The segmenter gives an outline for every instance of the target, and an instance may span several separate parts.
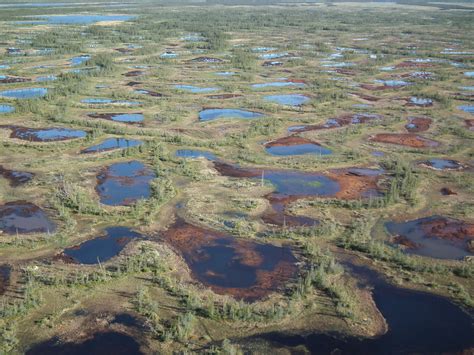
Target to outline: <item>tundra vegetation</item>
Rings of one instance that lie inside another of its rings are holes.
[[[0,2],[0,354],[83,353],[88,349],[109,353],[267,353],[271,351],[329,353],[339,347],[346,353],[373,353],[372,343],[390,347],[383,334],[393,331],[397,345],[414,353],[466,353],[473,350],[474,264],[473,93],[474,47],[473,3],[458,1],[407,1],[385,2],[207,0],[201,2],[146,0],[110,4],[106,1]],[[438,324],[436,304],[451,310],[453,327],[447,335],[441,326],[426,332],[444,346],[418,339],[406,344],[391,323],[390,311],[405,315],[413,333],[420,322]],[[383,292],[400,292],[408,297],[426,297],[427,317],[397,304],[390,310],[383,304]]]

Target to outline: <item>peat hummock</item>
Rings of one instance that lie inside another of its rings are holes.
[[[403,222],[389,222],[385,223],[385,227],[390,234],[395,237],[402,237],[410,241],[410,245],[406,248],[406,252],[419,255],[442,259],[461,259],[472,254],[474,251],[471,243],[474,239],[474,224],[465,222],[457,219],[437,215]],[[397,242],[396,238],[393,242]]]
[[[64,258],[69,259],[75,262],[83,264],[95,264],[105,262],[120,253],[131,240],[143,237],[142,235],[126,227],[110,227],[105,229],[105,235],[89,240],[77,246],[65,249],[62,254]]]
[[[115,163],[104,169],[97,175],[97,183],[96,190],[100,197],[101,203],[112,206],[125,205],[130,205],[137,201],[137,200],[150,197],[151,193],[150,183],[156,176],[152,170],[139,161],[131,161],[127,162]]]
[[[109,138],[96,145],[86,148],[80,152],[84,154],[89,153],[96,153],[113,150],[118,149],[126,149],[138,146],[144,143],[143,141],[131,139],[119,138]]]
[[[405,146],[416,148],[425,148],[436,147],[440,145],[440,143],[436,141],[428,139],[413,133],[379,133],[369,139],[374,142],[386,143]]]
[[[304,154],[324,155],[328,155],[333,153],[330,149],[322,147],[319,143],[312,141],[308,139],[296,136],[288,136],[276,140],[265,143],[266,152],[272,155],[281,156],[306,155]]]
[[[10,186],[14,187],[27,183],[33,179],[34,175],[33,173],[20,171],[12,170],[7,169],[0,165],[0,175],[9,180]]]
[[[0,230],[8,234],[42,233],[50,232],[54,232],[56,228],[55,224],[49,219],[44,211],[34,204],[23,201],[16,201],[12,202],[9,202],[0,206]]]
[[[161,234],[163,239],[167,242],[181,254],[188,265],[194,277],[218,294],[227,294],[239,299],[251,301],[263,298],[269,294],[282,288],[287,282],[295,277],[297,272],[296,264],[297,260],[288,246],[276,246],[269,244],[262,244],[247,240],[238,239],[221,232],[209,230],[189,224],[179,218],[174,224]]]
[[[140,349],[140,344],[132,337],[123,333],[111,331],[95,333],[92,338],[86,340],[80,343],[72,342],[64,342],[57,338],[56,337],[34,346],[25,352],[28,355],[82,355],[86,354],[93,355],[107,354],[122,355],[140,355],[145,354]]]
[[[134,124],[138,124],[143,122],[144,118],[143,114],[141,113],[95,113],[93,114],[88,114],[89,117],[97,119],[101,119],[110,120],[116,122]]]
[[[30,128],[18,126],[8,125],[7,126],[3,125],[0,128],[4,128],[12,130],[10,138],[15,138],[23,140],[38,142],[44,142],[61,141],[87,137],[87,132],[80,130],[71,129],[67,128]]]

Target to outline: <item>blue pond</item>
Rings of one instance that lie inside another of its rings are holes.
[[[194,93],[205,93],[214,92],[220,89],[217,88],[215,87],[203,87],[205,88],[189,85],[174,85],[175,88],[179,90],[188,91]]]
[[[57,76],[53,75],[48,75],[44,76],[40,76],[35,79],[36,82],[48,82],[57,80]]]
[[[474,105],[461,105],[463,106],[458,106],[458,110],[459,109],[465,112],[472,114],[474,114]]]
[[[70,62],[72,66],[77,66],[82,64],[90,60],[91,56],[89,55],[79,55],[81,56],[72,57],[74,58],[70,59]]]
[[[454,170],[461,169],[462,165],[458,162],[454,160],[444,159],[432,158],[434,159],[430,159],[423,163],[425,164],[436,170]]]
[[[272,155],[281,156],[306,155],[308,154],[319,155],[329,155],[333,152],[329,149],[316,144],[308,144],[290,145],[272,146],[266,148],[266,152]]]
[[[411,97],[409,101],[411,104],[419,106],[428,106],[433,104],[433,102],[431,99],[415,97]]]
[[[81,151],[81,153],[93,153],[107,151],[117,149],[125,149],[141,145],[143,142],[139,140],[128,139],[120,138],[110,138],[105,140],[99,144],[89,147]]]
[[[81,103],[97,105],[106,104],[122,105],[131,106],[137,106],[141,104],[141,102],[133,101],[121,100],[117,100],[101,98],[86,98],[88,99],[83,99],[82,98]]]
[[[194,150],[187,149],[183,149],[181,150],[177,150],[175,154],[176,156],[177,157],[194,159],[203,157],[211,161],[213,161],[217,160],[217,157],[212,153],[206,151]]]
[[[232,118],[249,119],[253,119],[258,118],[263,116],[263,114],[256,112],[249,111],[238,109],[204,109],[199,114],[199,121],[208,121],[217,119],[222,118]]]
[[[141,122],[145,119],[144,118],[143,114],[119,114],[115,115],[112,115],[111,118],[114,121],[118,122],[131,123]]]
[[[233,76],[237,73],[229,71],[224,71],[226,72],[216,72],[215,75],[222,76]]]
[[[11,67],[8,65],[3,64],[1,65],[0,66],[0,70],[3,69],[8,69]]]
[[[43,97],[47,94],[48,90],[49,89],[43,88],[27,88],[25,89],[15,89],[3,91],[0,92],[0,96],[9,98],[20,99],[26,99]]]
[[[78,263],[87,264],[96,264],[100,262],[104,262],[119,254],[128,243],[133,239],[142,237],[142,235],[133,231],[126,227],[110,227],[105,229],[105,235],[85,242],[77,246],[69,248],[64,250],[63,254],[71,258]]]
[[[252,88],[257,89],[261,88],[274,87],[287,87],[291,86],[298,87],[304,87],[305,85],[304,83],[292,82],[270,82],[268,83],[262,83],[254,84],[253,83]]]
[[[110,166],[105,169],[97,175],[98,185],[97,183],[96,190],[100,197],[101,203],[112,206],[133,204],[137,200],[150,197],[151,193],[150,183],[155,177],[154,172],[139,161],[131,161],[129,162],[117,163]]]
[[[468,71],[470,72],[465,72],[464,75],[468,77],[474,77],[474,71]]]
[[[474,91],[474,86],[464,86],[459,88],[462,90],[473,91]]]
[[[51,16],[47,15],[39,16],[35,16],[38,18],[44,19],[50,24],[82,24],[84,25],[89,24],[106,21],[127,21],[135,18],[135,16],[125,15],[84,15],[79,14],[75,15],[57,15]]]
[[[13,106],[7,105],[0,105],[0,114],[6,113],[10,113],[15,111],[15,108]]]
[[[288,55],[289,54],[285,52],[283,53],[267,53],[259,55],[260,58],[266,60],[276,59],[284,57]]]
[[[283,105],[292,106],[299,106],[304,104],[309,101],[309,97],[303,95],[297,94],[288,94],[286,95],[272,95],[266,96],[263,98],[267,101]]]
[[[375,80],[375,82],[382,84],[385,86],[392,87],[398,87],[410,85],[410,83],[406,81],[400,80]]]
[[[46,128],[42,129],[24,128],[18,128],[13,130],[13,137],[24,140],[33,141],[40,141],[44,142],[53,141],[66,140],[78,138],[84,138],[88,134],[84,131],[65,128]]]
[[[252,52],[256,53],[260,53],[272,51],[276,50],[276,48],[272,47],[254,47],[253,49],[252,47]]]
[[[173,59],[178,57],[178,54],[173,52],[165,52],[160,55],[160,58],[167,59]]]

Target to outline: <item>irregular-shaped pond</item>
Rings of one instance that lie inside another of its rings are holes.
[[[12,129],[11,138],[15,138],[30,141],[43,142],[60,141],[73,139],[82,138],[86,137],[87,132],[80,130],[71,129],[67,128],[31,128],[15,126],[0,126],[2,128],[8,128]]]
[[[75,262],[83,264],[95,264],[104,262],[119,254],[128,243],[133,239],[143,237],[142,235],[126,227],[110,227],[105,229],[105,235],[89,240],[77,246],[65,249],[63,253],[64,256],[71,259]]]
[[[181,150],[177,150],[175,154],[176,157],[187,158],[195,159],[196,158],[200,158],[202,157],[207,159],[211,161],[213,161],[217,160],[217,157],[212,153],[205,151],[197,150],[183,149]]]
[[[295,276],[297,271],[296,260],[290,248],[285,246],[276,246],[269,244],[261,244],[246,240],[237,239],[229,235],[220,232],[208,230],[187,223],[182,220],[178,220],[168,230],[162,233],[164,239],[180,252],[189,266],[194,277],[217,293],[224,294],[229,294],[235,297],[249,301],[261,298],[278,289]]]
[[[186,91],[194,93],[205,93],[214,92],[220,89],[216,87],[199,87],[191,85],[174,85],[175,88],[179,90]]]
[[[473,254],[472,246],[470,243],[474,238],[474,224],[470,224],[456,219],[440,216],[432,216],[404,222],[389,222],[385,223],[385,227],[392,236],[395,243],[405,245],[407,253],[409,253],[443,259],[460,259]]]
[[[38,98],[46,96],[48,89],[46,88],[27,88],[23,89],[14,89],[10,90],[0,91],[0,96],[3,97],[17,99],[25,99]]]
[[[0,230],[8,234],[40,233],[54,232],[56,228],[55,224],[48,218],[44,211],[34,204],[23,201],[13,201],[0,206]]]
[[[321,146],[320,144],[304,138],[295,136],[290,136],[266,143],[265,146],[266,152],[272,155],[281,156],[285,156],[304,155],[308,154],[319,155],[329,155],[333,152],[329,149]]]
[[[276,103],[281,105],[294,106],[298,106],[302,105],[306,103],[310,100],[307,96],[299,94],[288,94],[284,95],[269,95],[264,97],[265,100],[271,102]]]
[[[110,138],[105,140],[99,144],[89,147],[81,151],[81,153],[95,153],[117,149],[125,149],[141,145],[143,141],[131,139],[119,138]]]
[[[220,109],[214,108],[216,109],[208,109],[202,110],[199,114],[199,121],[209,121],[221,118],[230,118],[249,119],[253,119],[263,117],[263,114],[256,112],[238,109]]]
[[[97,183],[96,190],[100,197],[101,203],[112,206],[123,205],[131,205],[139,199],[148,198],[151,194],[150,182],[156,177],[153,171],[142,163],[138,161],[115,163],[104,169],[97,175]]]

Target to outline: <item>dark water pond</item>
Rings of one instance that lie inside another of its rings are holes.
[[[7,169],[0,165],[0,175],[9,180],[10,181],[10,185],[14,187],[24,184],[32,180],[35,174],[28,172],[12,170]]]
[[[44,88],[28,88],[24,89],[15,89],[2,91],[0,92],[0,96],[3,97],[17,99],[26,99],[37,98],[46,96],[48,89]]]
[[[242,298],[250,301],[264,296],[280,287],[290,279],[294,277],[297,270],[296,265],[296,259],[288,246],[277,246],[269,244],[262,244],[247,240],[238,239],[223,233],[206,229],[186,223],[182,220],[179,220],[163,234],[164,239],[180,252],[189,266],[194,277],[204,284],[210,286],[216,293],[230,294],[237,298]]]
[[[177,150],[175,154],[176,157],[187,158],[191,158],[191,159],[203,157],[211,161],[213,161],[217,160],[217,158],[213,153],[205,151],[197,150],[185,149],[181,149],[183,150]]]
[[[110,331],[96,333],[92,338],[80,343],[65,343],[56,338],[47,341],[34,346],[25,353],[31,355],[82,355],[86,354],[91,355],[102,355],[106,354],[123,355],[145,354],[140,351],[140,345],[135,339],[128,335],[117,332]]]
[[[253,119],[263,117],[263,114],[256,112],[238,109],[204,109],[199,114],[199,121],[209,121],[221,118],[230,118],[249,119]]]
[[[391,235],[400,238],[398,242],[407,246],[406,252],[419,255],[442,259],[461,259],[472,254],[468,249],[467,243],[474,238],[474,225],[469,225],[459,220],[440,216],[432,216],[414,220],[401,222],[386,222],[385,227]]]
[[[313,354],[356,354],[360,355],[385,354],[451,354],[460,353],[474,346],[474,330],[471,317],[448,300],[442,297],[426,293],[399,288],[388,283],[374,271],[365,267],[351,265],[350,269],[363,284],[373,288],[373,298],[378,308],[388,323],[389,329],[387,333],[375,339],[364,339],[348,337],[338,334],[330,334],[291,335],[278,332],[268,333],[257,337],[268,341],[278,346],[294,347],[302,344]]]
[[[119,254],[128,243],[133,239],[142,237],[142,235],[126,227],[110,227],[105,229],[105,235],[87,241],[77,246],[69,248],[64,250],[63,254],[78,263],[85,264],[96,264],[100,262],[102,263]]]
[[[6,292],[10,279],[11,267],[8,265],[0,265],[0,295],[2,295]]]
[[[97,182],[96,190],[100,197],[101,203],[114,206],[121,205],[129,205],[135,202],[139,199],[148,198],[151,194],[150,182],[156,177],[155,173],[149,168],[139,161],[131,161],[129,162],[115,163],[106,168],[97,175]]]
[[[269,95],[264,97],[265,100],[271,102],[283,105],[292,106],[298,106],[302,105],[306,103],[310,100],[309,97],[299,94],[288,94],[286,95]]]
[[[119,138],[110,138],[105,140],[99,144],[89,147],[81,151],[81,153],[94,153],[112,150],[117,149],[125,149],[141,145],[143,141],[131,139]]]
[[[54,232],[56,228],[55,224],[49,219],[44,211],[37,206],[31,203],[23,201],[15,201],[0,205],[0,230],[8,234],[41,233]]]

